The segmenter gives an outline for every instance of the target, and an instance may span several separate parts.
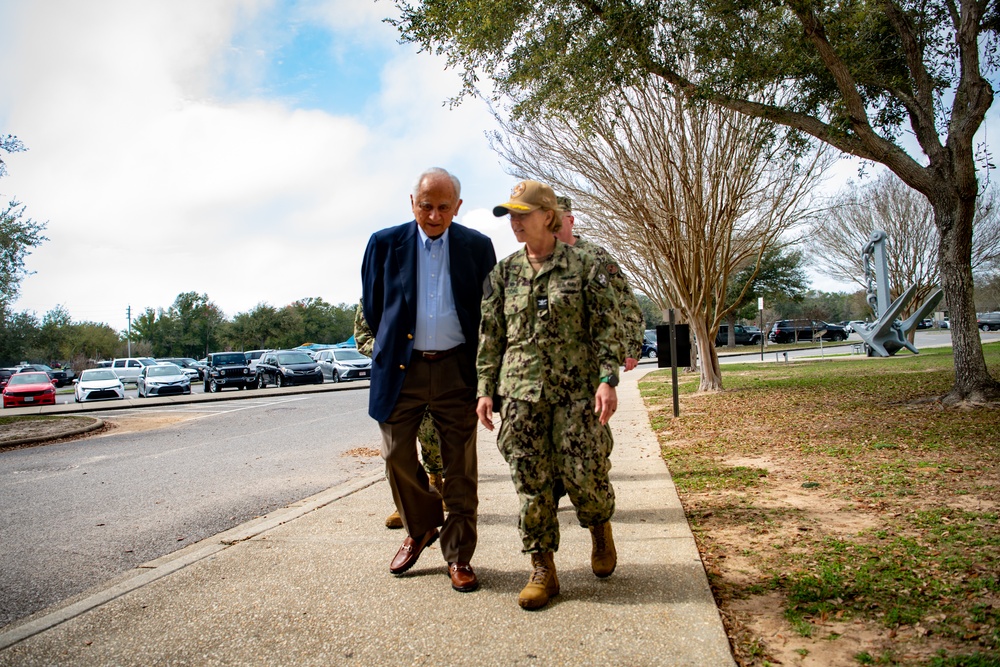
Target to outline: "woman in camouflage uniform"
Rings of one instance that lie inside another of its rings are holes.
[[[608,477],[610,446],[602,431],[617,407],[617,369],[623,354],[617,335],[617,301],[605,268],[591,256],[553,238],[562,220],[552,188],[536,181],[525,181],[515,186],[510,201],[493,209],[496,216],[510,214],[512,229],[524,248],[496,264],[485,288],[478,358],[478,418],[491,431],[495,396],[501,400],[498,446],[509,465],[520,502],[519,527],[525,552],[531,554],[533,573],[518,598],[521,608],[538,609],[560,591],[553,558],[559,544],[559,527],[552,485],[561,478],[582,526],[589,528],[593,539],[592,568],[597,577],[610,576],[617,564],[610,523],[614,508],[614,493]]]

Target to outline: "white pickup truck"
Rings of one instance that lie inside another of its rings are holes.
[[[143,368],[146,366],[156,365],[156,359],[145,357],[139,357],[137,358],[117,358],[113,360],[111,368],[122,382],[135,384]]]

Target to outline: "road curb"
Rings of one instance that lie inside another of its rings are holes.
[[[33,444],[86,434],[104,427],[105,423],[102,419],[94,417],[89,417],[81,415],[73,415],[82,419],[89,419],[93,422],[85,426],[69,429],[65,431],[4,441],[0,439],[0,447],[12,447]]]

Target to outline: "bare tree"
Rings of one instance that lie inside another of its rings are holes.
[[[692,103],[652,76],[629,88],[621,105],[606,108],[583,125],[567,117],[549,116],[524,124],[500,119],[505,132],[494,135],[493,146],[519,175],[536,177],[551,184],[559,192],[571,196],[582,215],[579,228],[606,247],[620,263],[635,286],[660,305],[678,307],[691,326],[701,361],[701,392],[722,389],[718,356],[713,343],[719,326],[733,305],[725,306],[730,276],[743,266],[757,264],[766,250],[779,242],[783,233],[808,218],[811,188],[830,161],[821,149],[796,157],[786,136],[770,123],[715,106]],[[747,290],[754,273],[740,290]]]
[[[939,251],[940,235],[934,221],[934,211],[928,200],[904,184],[892,172],[885,172],[870,184],[862,187],[851,185],[837,197],[827,216],[816,221],[811,230],[811,253],[820,272],[837,279],[867,287],[861,252],[874,230],[881,229],[887,233],[887,259],[891,300],[896,298],[911,285],[918,285],[904,315],[913,313],[940,284]],[[1000,260],[1000,210],[997,199],[998,190],[994,185],[977,199],[972,244],[972,268],[974,272]]]

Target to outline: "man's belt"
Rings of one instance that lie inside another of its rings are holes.
[[[414,350],[414,355],[417,355],[425,361],[435,361],[443,359],[458,353],[463,347],[463,345],[459,345],[447,350],[441,351],[424,351]]]

